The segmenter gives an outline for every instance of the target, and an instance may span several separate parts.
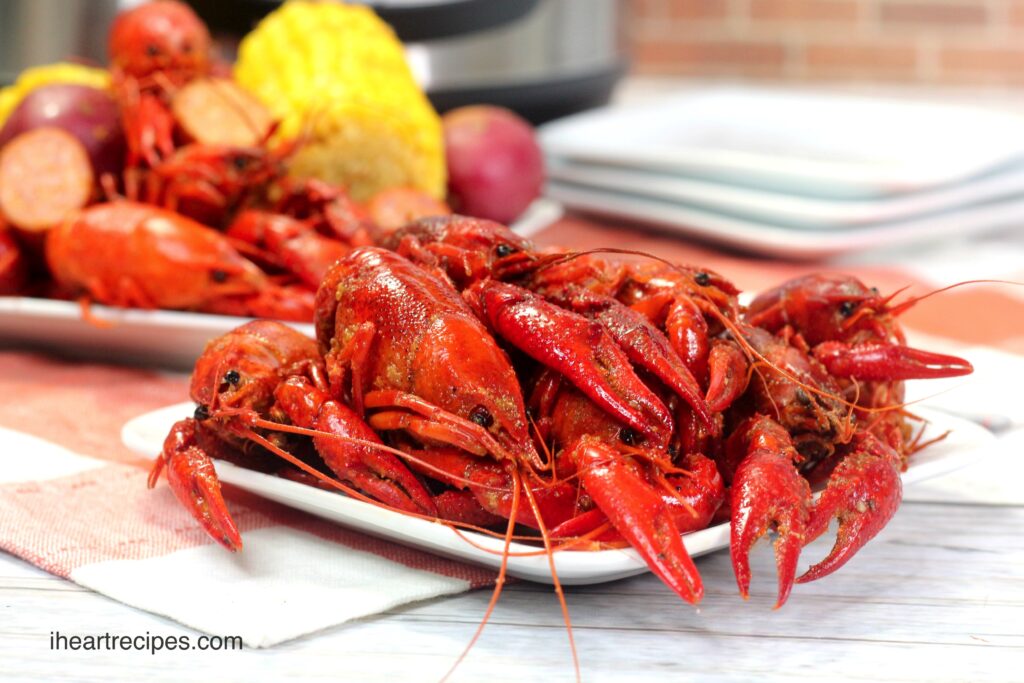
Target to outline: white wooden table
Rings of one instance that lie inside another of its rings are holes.
[[[721,552],[697,560],[707,591],[699,610],[681,602],[651,575],[599,586],[567,589],[584,681],[657,680],[747,681],[751,680],[920,681],[1021,681],[1024,675],[1024,493],[1015,499],[1012,484],[1010,497],[1002,504],[907,502],[883,533],[837,574],[810,585],[797,586],[787,606],[773,613],[774,577],[768,544],[760,543],[754,550],[754,596],[745,604],[737,595],[727,553]],[[267,649],[235,652],[74,652],[50,650],[50,632],[175,635],[195,633],[174,623],[125,606],[54,577],[18,559],[0,553],[0,680],[153,681],[273,680],[438,681],[471,638],[490,596],[487,590],[410,606]],[[573,680],[573,670],[560,610],[549,587],[522,583],[508,586],[482,638],[453,676],[453,681]],[[917,489],[916,497],[942,497],[942,488],[960,477],[959,488],[970,488],[972,480],[1016,478],[1024,433],[1003,441],[1003,451],[937,487]],[[819,541],[805,552],[812,559],[825,554],[826,544]]]

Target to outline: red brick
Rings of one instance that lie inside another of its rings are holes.
[[[1024,0],[1010,0],[1009,11],[1009,22],[1012,26],[1016,26],[1018,27],[1024,25]]]
[[[895,0],[884,3],[879,10],[882,23],[906,26],[917,25],[924,27],[944,26],[948,27],[981,26],[987,22],[987,9],[984,3],[979,0],[955,3],[923,2]]]
[[[850,0],[751,0],[750,9],[750,16],[756,20],[783,21],[846,21],[851,22],[856,21],[859,15],[858,1]]]
[[[808,74],[813,76],[832,75],[852,75],[888,78],[896,76],[911,76],[916,72],[917,60],[916,50],[912,46],[866,43],[822,43],[808,45],[805,52],[805,58]]]
[[[631,18],[653,18],[662,19],[666,15],[666,11],[668,0],[628,0],[628,11]]]
[[[634,59],[638,70],[650,73],[699,74],[719,75],[726,74],[747,75],[776,75],[781,74],[785,56],[785,48],[781,43],[737,40],[707,40],[703,41],[653,41],[637,45],[634,52]]]
[[[726,18],[729,8],[729,0],[668,0],[668,14],[671,19],[701,20]]]
[[[989,80],[1018,81],[1024,79],[1024,48],[977,47],[973,48],[964,47],[962,48],[944,48],[940,54],[940,66],[944,74],[955,73],[967,73],[982,76],[988,76]]]

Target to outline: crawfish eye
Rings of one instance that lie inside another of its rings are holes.
[[[694,280],[698,286],[705,286],[710,285],[711,279],[708,273],[703,272],[699,272],[694,275]]]
[[[231,369],[226,372],[223,377],[223,382],[230,385],[235,386],[239,383],[241,378],[240,374],[237,370]]]
[[[197,406],[194,412],[194,419],[201,422],[210,418],[209,408],[204,404],[199,404],[201,405]]]
[[[470,420],[481,427],[488,428],[493,424],[494,419],[490,412],[482,405],[478,405],[471,410],[469,416]]]
[[[210,272],[210,277],[214,282],[219,283],[223,283],[227,281],[228,277],[228,273],[223,270],[216,269]]]
[[[146,49],[146,55],[150,57],[155,57],[159,55],[160,51],[158,47],[154,44],[151,43],[146,46],[145,51]]]
[[[842,317],[849,317],[855,311],[857,307],[857,303],[850,301],[844,301],[839,307],[839,312]]]
[[[620,430],[619,437],[624,444],[631,446],[636,445],[642,441],[642,436],[632,429],[633,428],[625,427]]]
[[[191,43],[187,41],[182,44],[180,49],[183,54],[187,54],[191,53],[192,49]]]
[[[249,163],[249,158],[242,156],[234,156],[231,161],[232,165],[236,171],[244,171],[248,167]]]
[[[506,257],[510,255],[516,251],[516,248],[509,244],[502,243],[498,245],[495,250],[496,257],[502,258]]]

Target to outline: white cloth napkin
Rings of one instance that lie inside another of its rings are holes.
[[[84,457],[42,439],[0,427],[0,452],[6,456],[0,472],[0,547],[51,572],[127,604],[159,614],[211,635],[240,636],[249,647],[264,647],[406,603],[461,592],[493,582],[493,573],[372,538],[256,498],[228,504],[243,534],[244,550],[235,555],[208,540],[163,483],[151,492],[146,487],[146,471]]]

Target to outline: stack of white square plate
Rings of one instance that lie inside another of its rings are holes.
[[[550,164],[548,194],[571,208],[656,224],[686,235],[765,254],[795,258],[811,258],[1024,224],[1024,114],[966,105],[807,92],[709,87],[643,105],[602,109],[559,120],[542,128],[541,139]]]

